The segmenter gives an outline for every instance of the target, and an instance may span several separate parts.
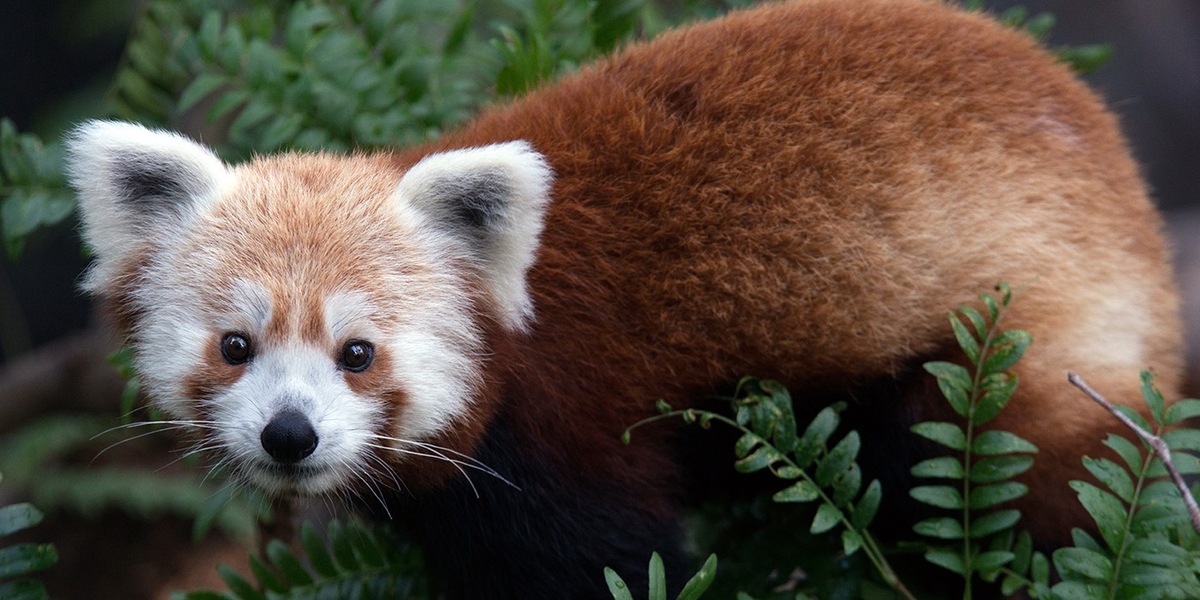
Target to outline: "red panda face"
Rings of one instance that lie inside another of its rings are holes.
[[[97,256],[84,286],[112,303],[134,349],[135,367],[151,399],[173,419],[187,425],[241,479],[270,492],[326,493],[368,481],[389,482],[392,464],[438,457],[427,442],[475,416],[490,323],[512,332],[524,330],[534,313],[523,282],[535,253],[550,175],[540,156],[520,142],[431,155],[404,172],[391,165],[386,157],[278,156],[230,168],[204,148],[175,135],[118,123],[96,122],[82,127],[70,143],[72,180],[79,191],[85,238]]]

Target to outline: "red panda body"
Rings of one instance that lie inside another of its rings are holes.
[[[1004,326],[1031,331],[1035,343],[1019,366],[1020,390],[995,426],[1017,432],[1040,447],[1023,524],[1050,539],[1061,539],[1080,516],[1064,482],[1083,475],[1079,457],[1098,453],[1110,423],[1065,382],[1068,368],[1121,401],[1135,401],[1140,369],[1153,368],[1168,395],[1180,380],[1180,325],[1160,223],[1113,119],[1091,92],[1026,35],[936,3],[815,1],[768,5],[662,35],[484,115],[429,147],[376,156],[280,155],[229,168],[182,138],[107,122],[84,127],[72,145],[87,239],[99,257],[86,285],[108,302],[156,401],[178,419],[194,419],[204,439],[216,438],[235,474],[272,492],[324,493],[349,487],[415,526],[448,597],[602,598],[604,565],[636,573],[654,549],[678,559],[678,506],[684,482],[673,429],[648,430],[625,448],[618,436],[662,399],[682,407],[751,373],[786,383],[804,413],[831,399],[850,399],[866,428],[902,432],[915,420],[943,418],[936,390],[918,371],[922,361],[958,358],[946,314],[1003,280],[1020,291]],[[500,476],[479,474],[477,460]]]

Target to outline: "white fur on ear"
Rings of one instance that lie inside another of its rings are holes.
[[[480,147],[436,153],[426,156],[405,174],[396,191],[402,209],[413,209],[418,222],[467,245],[470,256],[480,264],[485,280],[501,310],[504,324],[512,330],[524,331],[533,317],[533,306],[526,287],[526,273],[535,260],[553,175],[543,156],[523,140]]]
[[[192,220],[210,204],[230,179],[229,169],[210,150],[178,134],[150,129],[134,124],[112,121],[89,121],[75,130],[66,141],[68,174],[72,185],[77,191],[85,242],[94,250],[97,260],[84,285],[88,290],[96,290],[117,274],[113,271],[149,239],[160,245],[186,230]]]

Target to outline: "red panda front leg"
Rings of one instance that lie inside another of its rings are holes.
[[[670,588],[676,592],[682,587],[685,562],[681,549],[682,536],[679,522],[673,514],[642,510],[631,502],[629,489],[619,481],[589,473],[563,471],[559,462],[540,455],[515,435],[507,417],[500,415],[490,426],[474,458],[496,470],[515,486],[494,477],[456,478],[435,490],[398,495],[389,513],[407,521],[424,549],[437,589],[451,599],[494,598],[599,600],[611,597],[602,572],[606,566],[618,571],[636,595],[647,589],[646,565],[654,550],[663,556]]]

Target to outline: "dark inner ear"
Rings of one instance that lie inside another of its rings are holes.
[[[164,159],[147,157],[140,160],[133,160],[115,165],[112,176],[114,187],[126,202],[143,211],[180,204],[196,191],[189,188],[189,176],[185,169]],[[156,160],[161,162],[150,162]]]
[[[440,199],[445,213],[442,217],[456,228],[466,229],[476,236],[481,232],[495,230],[502,225],[506,217],[511,187],[501,171],[483,171],[466,174],[457,179],[440,182],[435,188],[434,194]]]

